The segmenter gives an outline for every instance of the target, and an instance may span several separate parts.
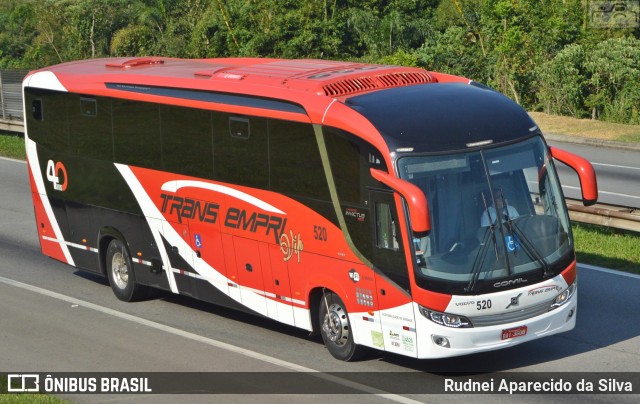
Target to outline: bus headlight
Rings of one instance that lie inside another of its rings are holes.
[[[419,304],[420,313],[428,319],[437,324],[452,328],[470,328],[474,326],[471,323],[466,317],[447,313],[438,312],[424,307]]]
[[[564,291],[555,298],[550,307],[550,310],[552,310],[563,305],[570,300],[575,293],[577,289],[577,282],[574,282]]]

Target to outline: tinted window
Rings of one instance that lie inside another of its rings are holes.
[[[216,179],[240,185],[265,189],[269,189],[268,121],[264,118],[235,116],[230,114],[214,113],[213,123],[214,127],[214,169]],[[237,135],[240,130],[241,135]]]
[[[368,259],[372,261],[372,249],[373,241],[371,224],[373,212],[368,202],[369,195],[367,189],[378,184],[371,176],[369,169],[374,168],[386,171],[386,166],[383,158],[371,145],[348,133],[335,128],[324,128],[324,138],[335,185],[343,216],[352,241],[357,249]]]
[[[363,203],[361,195],[361,178],[360,174],[361,166],[364,162],[361,159],[361,154],[359,145],[348,139],[348,135],[339,130],[331,128],[325,128],[325,134],[324,138],[326,144],[333,176],[339,198],[341,202],[347,202],[362,205]]]
[[[157,104],[115,99],[113,103],[113,110],[114,161],[121,163],[150,168],[161,169],[161,144],[159,126],[159,108]]]
[[[111,112],[111,99],[81,97],[76,95],[70,95],[69,122],[71,135],[70,138],[71,152],[76,155],[89,158],[93,158],[105,160],[112,160],[113,154]]]
[[[408,270],[406,264],[398,219],[398,215],[395,206],[395,201],[392,193],[371,192],[371,198],[372,202],[375,207],[375,216],[374,220],[375,234],[375,246],[373,256],[374,265],[388,277],[404,289],[409,291],[410,287],[408,276]]]
[[[162,105],[160,109],[161,118],[162,148],[164,167],[167,171],[203,178],[211,178],[213,174],[213,142],[210,111]]]
[[[400,248],[399,247],[397,228],[392,212],[392,206],[387,202],[375,202],[376,224],[376,247],[396,251]]]
[[[294,122],[271,120],[269,128],[270,141],[271,183],[271,189],[281,193],[330,201],[329,193],[325,175],[313,128],[308,124]]]
[[[27,96],[26,105],[36,106],[37,110],[31,113],[26,115],[28,125],[29,137],[36,141],[42,146],[50,150],[63,153],[68,152],[69,146],[69,126],[67,120],[68,94],[62,93],[39,90],[27,90]]]

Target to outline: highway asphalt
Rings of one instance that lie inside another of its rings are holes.
[[[640,208],[640,149],[631,144],[627,147],[623,144],[607,142],[591,143],[585,143],[583,139],[579,139],[568,137],[551,136],[546,139],[550,145],[558,147],[579,155],[590,161],[596,172],[599,189],[599,202],[608,204]],[[561,163],[554,164],[558,169],[565,197],[581,199],[579,179],[573,170]]]

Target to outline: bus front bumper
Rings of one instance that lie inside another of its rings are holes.
[[[526,320],[492,326],[454,329],[438,325],[428,320],[422,315],[417,316],[419,333],[418,340],[418,358],[445,358],[501,349],[513,346],[543,337],[571,330],[575,327],[577,311],[577,292],[567,303],[556,309],[535,317]]]

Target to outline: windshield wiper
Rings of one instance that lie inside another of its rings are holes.
[[[495,230],[495,224],[491,221],[491,217],[485,197],[483,192],[481,194],[489,222],[489,231],[486,231],[480,248],[474,260],[471,275],[471,279],[466,289],[467,292],[470,292],[474,289],[480,274],[480,271],[483,266],[487,252],[488,246],[487,242],[490,234],[493,240],[493,244],[497,262],[499,259],[499,255]]]

